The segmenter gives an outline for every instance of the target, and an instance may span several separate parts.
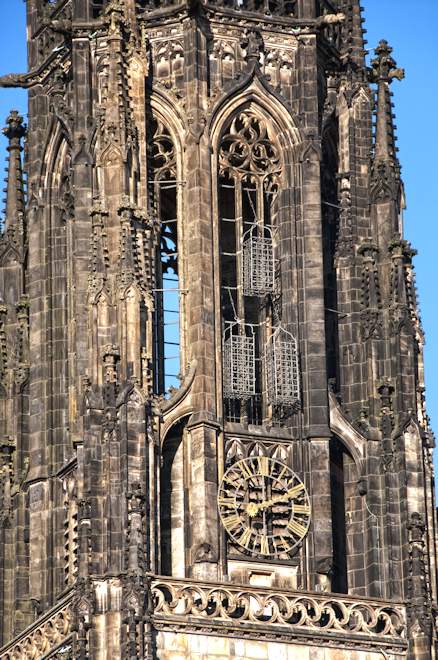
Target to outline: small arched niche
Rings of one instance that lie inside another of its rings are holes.
[[[160,476],[160,540],[161,574],[176,577],[185,577],[186,531],[187,527],[185,519],[186,513],[186,503],[184,477],[185,471],[185,443],[187,416],[177,422],[169,429],[162,446]]]

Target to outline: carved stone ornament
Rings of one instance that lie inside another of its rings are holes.
[[[168,129],[163,124],[160,120],[153,119],[152,126],[153,133],[148,145],[149,149],[149,156],[154,173],[154,178],[158,180],[167,179],[176,179],[176,154],[173,142]]]
[[[270,175],[276,178],[280,170],[280,155],[277,147],[269,135],[266,123],[252,111],[248,110],[239,114],[232,122],[228,133],[223,137],[220,151],[219,160],[221,173],[227,172],[232,174],[234,170],[243,174],[248,174],[264,178]]]
[[[264,639],[277,639],[277,627],[291,635],[298,635],[308,643],[330,643],[335,632],[339,647],[363,649],[365,636],[368,649],[392,649],[402,654],[406,648],[406,614],[404,605],[330,594],[306,593],[258,588],[233,584],[205,583],[197,581],[158,577],[139,580],[128,575],[124,581],[123,602],[127,625],[132,620],[133,626],[130,632],[136,636],[142,617],[148,634],[150,622],[157,631],[162,630],[203,632],[207,629],[216,634],[235,636],[236,625],[250,624],[256,636],[262,635]],[[94,588],[91,580],[79,580],[74,592],[70,592],[63,600],[36,621],[24,635],[3,649],[3,660],[43,656],[59,645],[72,643],[76,658],[88,658],[89,621],[94,609]],[[324,561],[321,570],[331,569]]]
[[[376,258],[378,251],[377,247],[371,244],[366,243],[359,247],[358,251],[362,256],[362,295],[361,299],[362,305],[361,313],[362,333],[364,339],[379,339],[382,335],[382,327],[381,300],[378,269],[377,268]]]
[[[247,32],[247,33],[243,42],[242,41],[242,46],[246,53],[246,58],[248,62],[254,61],[259,62],[261,54],[264,48],[264,44],[262,36],[260,32],[256,30],[251,30]]]
[[[406,630],[404,606],[378,603],[345,597],[338,597],[328,594],[302,594],[250,588],[234,585],[206,584],[168,578],[152,580],[152,594],[154,601],[154,623],[159,629],[163,627],[167,618],[176,615],[190,617],[193,630],[198,626],[205,630],[207,625],[213,630],[221,627],[224,633],[224,626],[233,626],[245,624],[262,625],[265,630],[271,629],[273,633],[276,626],[283,626],[285,630],[300,632],[309,636],[317,632],[319,641],[331,632],[337,632],[337,643],[342,645],[348,639],[353,647],[357,636],[366,635],[369,642],[376,644],[390,642],[403,648]],[[179,627],[185,627],[183,621]]]
[[[371,62],[372,67],[370,73],[370,78],[372,82],[385,81],[389,81],[394,78],[401,80],[404,78],[404,69],[398,68],[397,69],[395,60],[391,56],[393,49],[391,48],[386,40],[381,40],[375,50],[376,57]]]

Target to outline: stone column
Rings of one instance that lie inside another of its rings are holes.
[[[311,438],[309,443],[310,469],[310,490],[312,510],[312,518],[311,537],[313,541],[313,553],[310,578],[308,588],[318,591],[331,592],[331,578],[333,566],[332,523],[331,498],[329,438]]]
[[[193,403],[196,413],[189,421],[187,428],[188,438],[189,507],[192,524],[189,542],[190,549],[189,562],[193,567],[192,575],[200,579],[216,579],[218,559],[218,520],[216,500],[217,490],[217,444],[218,430],[216,426],[216,381],[215,340],[214,285],[212,265],[214,251],[211,215],[211,160],[209,139],[204,133],[207,102],[207,37],[197,15],[186,18],[185,30],[185,81],[187,97],[187,114],[191,118],[186,142],[185,165],[187,214],[185,259],[187,276],[187,345],[189,361],[196,360],[196,374],[193,386]]]
[[[208,580],[214,580],[218,579],[217,568],[219,557],[219,546],[217,500],[217,458],[218,426],[206,419],[197,419],[193,416],[188,425],[187,430],[188,434],[190,482],[189,497],[190,518],[192,522],[190,541],[191,553],[188,561],[192,567],[192,576],[197,579]]]

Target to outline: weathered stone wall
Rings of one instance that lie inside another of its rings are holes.
[[[282,660],[342,660],[380,660],[382,656],[381,652],[342,650],[320,646],[316,647],[310,647],[306,645],[247,640],[230,639],[223,637],[166,632],[158,633],[156,642],[158,660]],[[396,657],[390,654],[385,656],[391,660]]]

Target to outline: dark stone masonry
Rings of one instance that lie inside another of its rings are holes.
[[[0,659],[21,659],[304,660],[432,659],[436,657],[437,574],[436,519],[432,453],[434,438],[425,409],[423,363],[424,336],[418,311],[412,249],[401,233],[404,194],[397,155],[391,87],[404,77],[387,42],[380,41],[370,67],[366,66],[360,0],[27,0],[29,72],[1,76],[0,85],[29,90],[29,126],[12,110],[3,129],[9,142],[4,226],[0,238]]]

